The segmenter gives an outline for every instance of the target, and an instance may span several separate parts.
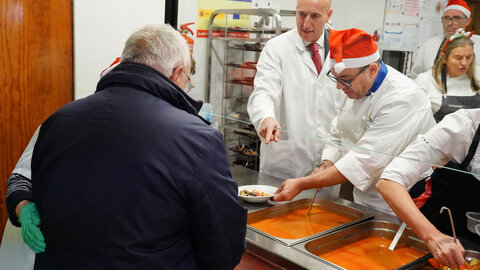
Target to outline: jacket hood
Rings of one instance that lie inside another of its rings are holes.
[[[149,93],[165,101],[178,108],[186,111],[197,116],[204,102],[201,101],[197,101],[193,99],[188,95],[173,82],[163,74],[151,67],[143,64],[131,62],[122,62],[110,72],[101,78],[97,85],[96,92],[99,92],[108,88],[118,86],[129,86],[137,90]]]

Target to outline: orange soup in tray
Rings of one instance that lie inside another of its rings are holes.
[[[407,227],[404,231],[393,251],[388,249],[400,225],[384,220],[373,219],[359,223],[316,238],[306,242],[293,246],[299,251],[308,253],[323,262],[341,267],[340,269],[346,269],[351,270],[362,269],[382,270],[404,268],[406,269],[424,262],[431,256],[424,242],[419,239],[411,229]]]
[[[329,211],[326,207],[314,205],[309,215],[307,216],[308,207],[304,207],[270,218],[251,223],[249,225],[273,236],[288,239],[294,239],[303,238],[338,226],[349,222],[353,220],[353,217],[348,217]]]
[[[372,215],[368,215],[348,202],[342,202],[342,203],[320,198],[316,198],[310,213],[307,217],[308,210],[311,200],[309,199],[303,199],[274,206],[255,211],[249,213],[247,222],[249,229],[289,246],[305,241],[360,222],[374,217]]]
[[[400,244],[399,243],[393,251],[389,250],[388,248],[392,240],[390,239],[379,237],[369,237],[342,247],[322,254],[317,254],[314,250],[312,253],[330,262],[349,270],[362,270],[366,269],[379,270],[395,269],[399,267],[415,260],[427,254],[426,252]]]

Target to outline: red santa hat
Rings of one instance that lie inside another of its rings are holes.
[[[329,35],[330,58],[331,62],[331,66],[337,74],[341,72],[346,68],[354,68],[366,66],[380,59],[377,45],[369,34],[362,30],[358,29],[349,29],[345,30],[330,30]]]
[[[467,4],[464,0],[449,0],[445,9],[444,8],[444,13],[448,10],[458,10],[464,13],[467,18],[470,17],[471,13],[471,11]]]

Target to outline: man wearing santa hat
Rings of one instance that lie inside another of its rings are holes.
[[[470,24],[471,20],[470,15],[471,15],[471,11],[467,4],[464,0],[449,0],[441,19],[444,31],[444,35],[439,35],[426,40],[419,49],[415,58],[411,72],[408,76],[411,78],[416,78],[419,74],[424,72],[433,66],[435,60],[439,57],[441,49],[446,40],[452,36],[458,28],[465,28]],[[474,53],[477,55],[475,64],[480,65],[480,41],[480,35],[473,35],[470,39],[478,46],[474,46]]]
[[[274,197],[275,201],[292,200],[301,190],[336,185],[350,181],[354,186],[354,202],[391,214],[395,214],[374,187],[382,172],[392,159],[420,134],[424,133],[435,125],[428,98],[413,81],[381,61],[377,47],[371,36],[362,30],[356,29],[340,30],[330,30],[329,46],[332,68],[327,76],[336,83],[336,87],[344,92],[348,98],[332,124],[330,136],[322,153],[322,162],[326,168],[309,176],[285,180]]]

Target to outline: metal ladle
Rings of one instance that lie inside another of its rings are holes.
[[[444,206],[440,209],[440,214],[444,211],[442,210],[447,210],[447,212],[448,212],[451,225],[454,241],[454,243],[457,243],[456,236],[455,228],[454,225],[452,215],[450,209]]]
[[[316,195],[317,195],[318,190],[319,189],[315,188],[315,191],[310,203],[307,214],[308,217],[309,215],[311,210],[314,202],[315,200]]]

